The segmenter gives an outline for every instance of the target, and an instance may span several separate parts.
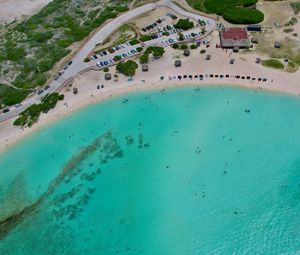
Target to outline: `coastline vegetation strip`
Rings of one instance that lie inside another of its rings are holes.
[[[13,124],[16,126],[24,126],[26,125],[30,127],[37,121],[39,117],[42,112],[46,113],[47,112],[55,107],[58,101],[60,101],[64,99],[64,95],[61,95],[57,93],[51,93],[53,94],[49,94],[42,98],[42,102],[38,104],[33,104],[20,114],[20,116],[15,120]]]
[[[4,74],[0,78],[1,88],[7,84],[11,84],[18,88],[33,89],[44,85],[49,77],[49,72],[53,66],[72,51],[68,48],[74,43],[80,41],[87,37],[93,30],[101,25],[109,19],[117,17],[118,14],[128,10],[128,0],[124,0],[110,1],[106,3],[100,3],[95,0],[86,1],[82,0],[75,1],[61,0],[53,0],[37,14],[25,21],[8,30],[0,40],[0,72]],[[16,94],[4,89],[0,89],[0,104],[9,105],[21,102],[27,96],[28,92],[24,91],[20,91]]]
[[[196,10],[208,13],[214,13],[222,17],[227,21],[234,24],[253,24],[262,22],[264,19],[264,14],[258,10],[254,9],[253,7],[259,0],[221,0],[223,1],[215,0],[186,0],[189,5]]]

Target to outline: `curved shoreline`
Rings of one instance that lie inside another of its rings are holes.
[[[52,110],[47,113],[41,115],[39,121],[30,128],[22,128],[13,126],[13,122],[16,118],[0,123],[0,131],[4,130],[7,132],[1,132],[0,139],[0,155],[11,149],[17,144],[34,133],[40,131],[48,125],[53,124],[72,114],[73,114],[91,105],[96,104],[110,100],[110,99],[136,93],[151,91],[156,91],[164,89],[175,89],[185,87],[226,87],[239,88],[256,91],[266,92],[290,96],[299,96],[299,93],[295,91],[286,91],[279,88],[277,90],[273,87],[257,86],[249,83],[245,83],[230,81],[219,80],[214,83],[210,81],[210,82],[201,81],[201,82],[193,80],[189,81],[175,81],[166,81],[143,83],[137,83],[124,86],[124,84],[120,84],[118,88],[114,87],[112,91],[108,89],[93,97],[86,97],[78,104],[65,108],[65,101],[61,102]]]

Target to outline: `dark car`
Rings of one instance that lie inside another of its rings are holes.
[[[142,28],[142,31],[145,32],[148,30],[146,28]]]
[[[5,113],[9,112],[9,109],[7,108],[5,109],[1,112]]]
[[[44,90],[47,90],[51,87],[48,85],[44,87]]]
[[[104,56],[108,54],[107,53],[106,51],[102,51],[102,52]]]
[[[38,90],[37,94],[40,95],[45,91],[42,89],[40,90]]]
[[[97,55],[93,55],[94,59],[98,59]]]
[[[74,62],[72,61],[70,61],[69,60],[68,65],[70,65]]]

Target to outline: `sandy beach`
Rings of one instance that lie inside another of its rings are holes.
[[[14,119],[8,120],[0,124],[0,151],[2,152],[9,148],[15,143],[27,135],[32,133],[88,105],[129,93],[142,91],[166,89],[175,87],[190,86],[202,86],[219,85],[240,86],[251,89],[258,90],[266,90],[287,93],[300,96],[300,72],[290,73],[264,67],[255,63],[256,55],[252,53],[240,53],[236,54],[219,48],[215,48],[214,46],[218,38],[214,35],[211,41],[211,47],[206,49],[206,54],[199,54],[200,49],[192,50],[190,57],[183,57],[183,50],[175,50],[168,47],[164,56],[158,60],[153,59],[149,61],[149,72],[142,72],[140,65],[133,80],[129,82],[127,77],[118,73],[118,81],[104,81],[104,71],[90,71],[76,78],[72,87],[65,88],[61,91],[65,96],[64,101],[58,103],[55,109],[41,115],[39,121],[30,128],[22,128],[13,126]],[[235,75],[256,77],[256,80],[238,79],[234,77]],[[182,62],[182,66],[177,69],[174,65],[174,61],[179,58]],[[76,96],[72,93],[73,87],[77,87],[79,92]],[[187,79],[178,80],[178,75],[187,75]],[[204,74],[204,79],[194,78],[194,75]],[[224,78],[216,77],[210,78],[211,74],[218,75],[224,75]],[[114,77],[115,71],[115,67],[110,67],[110,72]],[[211,60],[204,60],[207,54],[211,54]],[[257,81],[257,78],[266,78],[267,82]],[[230,65],[229,61],[232,57],[235,59],[235,63]],[[97,89],[97,85],[104,85],[103,89]],[[226,73],[231,77],[225,78]],[[192,80],[189,76],[193,76]]]

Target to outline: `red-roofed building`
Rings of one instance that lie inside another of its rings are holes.
[[[252,45],[251,44],[246,28],[223,28],[222,30],[221,28],[220,35],[221,47],[224,48],[248,48]]]

